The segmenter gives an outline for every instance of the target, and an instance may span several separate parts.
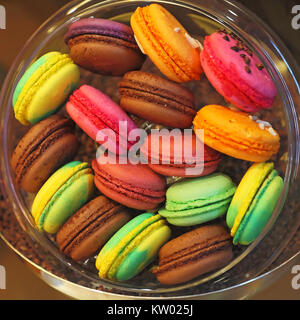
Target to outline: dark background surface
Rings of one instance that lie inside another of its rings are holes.
[[[45,0],[41,1],[31,0],[2,0],[0,4],[6,8],[7,18],[7,30],[0,30],[1,47],[0,54],[0,86],[12,62],[27,40],[42,22],[69,1],[61,0]],[[0,299],[65,299],[65,296],[51,288],[33,274],[5,244],[0,239],[0,264],[5,266],[7,274],[7,290],[0,290]],[[300,0],[242,0],[238,1],[256,13],[266,23],[272,28],[285,43],[292,53],[300,65],[300,30],[294,30],[291,25],[293,16],[291,10],[294,5],[300,5]],[[300,299],[300,290],[293,290],[291,284],[292,274],[289,273],[270,287],[253,297],[255,299]]]

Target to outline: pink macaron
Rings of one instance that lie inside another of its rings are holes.
[[[129,135],[132,130],[137,129],[136,125],[122,109],[119,105],[118,105],[105,94],[93,87],[87,85],[83,85],[72,93],[66,105],[67,112],[73,120],[85,133],[95,141],[102,145],[111,152],[117,154],[125,154],[136,141],[128,141]]]
[[[141,153],[147,158],[149,167],[154,171],[162,175],[167,176],[189,177],[204,176],[212,173],[217,169],[218,165],[222,158],[220,153],[210,148],[199,140],[194,133],[179,131],[171,135],[167,132],[162,132],[149,134],[140,149]]]
[[[222,29],[210,35],[205,37],[201,54],[201,63],[204,71],[209,81],[215,88],[225,99],[236,107],[248,112],[256,112],[263,108],[270,108],[273,104],[276,93],[276,89],[272,80],[269,74],[258,58],[243,42],[243,41],[234,34]]]

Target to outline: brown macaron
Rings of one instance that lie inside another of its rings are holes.
[[[159,282],[166,285],[170,285],[182,283],[189,281],[201,275],[220,268],[227,264],[233,257],[231,236],[221,225],[206,225],[183,234],[165,244],[159,251],[159,266],[153,271],[155,274]]]
[[[60,249],[63,253],[72,258],[73,260],[78,261],[86,259],[93,255],[97,250],[101,248],[112,235],[126,223],[130,220],[131,216],[127,208],[101,195],[89,202],[73,215],[67,221],[61,228],[57,234],[56,239]]]
[[[70,55],[76,64],[86,69],[99,74],[115,76],[121,76],[128,71],[140,69],[145,59],[145,55],[141,51],[136,43],[132,29],[128,26],[122,23],[105,19],[95,18],[79,19],[71,24],[64,40],[70,49]]]
[[[75,124],[72,120],[59,115],[53,115],[41,121],[32,127],[19,142],[12,155],[11,160],[11,165],[16,177],[16,183],[23,189],[28,192],[33,193],[37,192],[50,175],[58,168],[72,160],[75,156],[79,148],[79,142],[74,133]]]
[[[125,74],[119,85],[119,91],[121,96],[120,105],[123,109],[144,119],[152,121],[152,122],[174,128],[182,128],[182,129],[191,127],[193,118],[196,114],[195,107],[195,99],[193,93],[185,87],[179,84],[156,75],[140,71],[133,71]]]

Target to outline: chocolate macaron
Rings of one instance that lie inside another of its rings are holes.
[[[70,257],[74,260],[78,261],[86,259],[93,255],[97,250],[101,248],[112,235],[126,223],[130,220],[131,217],[129,212],[126,208],[102,195],[100,195],[89,202],[66,221],[57,234],[56,239],[60,249],[63,253]]]
[[[167,285],[172,285],[186,282],[206,273],[213,271],[220,268],[229,263],[233,256],[230,233],[220,225],[206,225],[183,234],[178,237],[171,240],[162,247],[159,252],[159,266],[153,271],[160,283]]]
[[[119,84],[119,91],[121,96],[120,105],[123,109],[144,119],[152,121],[152,122],[174,128],[187,128],[191,127],[193,118],[196,114],[195,107],[195,99],[193,94],[191,91],[179,84],[156,75],[140,71],[133,71],[125,74],[122,80]]]
[[[109,20],[96,18],[80,19],[69,26],[69,30],[65,36],[65,41],[70,49],[70,55],[76,64],[90,71],[104,75],[120,76],[128,71],[140,69],[145,59],[136,42],[131,27],[124,24]]]
[[[19,142],[14,151],[11,158],[11,162],[12,168],[15,172],[16,182],[21,188],[28,192],[34,193],[38,191],[50,175],[58,168],[72,160],[78,151],[79,143],[77,138],[74,133],[75,124],[72,120],[59,115],[53,115],[41,121],[32,127]]]

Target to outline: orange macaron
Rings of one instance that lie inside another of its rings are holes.
[[[175,17],[160,5],[156,4],[152,4],[144,7],[138,7],[131,17],[131,26],[134,32],[135,39],[143,52],[147,55],[163,74],[171,80],[181,83],[193,80],[199,80],[202,73],[200,61],[200,51],[201,44],[196,39],[192,38],[182,25],[179,23]]]
[[[204,136],[205,144],[218,151],[227,155],[240,159],[253,162],[265,162],[278,152],[280,145],[280,139],[278,134],[269,123],[258,119],[256,117],[243,112],[233,110],[223,106],[215,105],[208,105],[199,110],[193,122],[195,133],[202,141]],[[204,129],[204,135],[197,133],[197,129]]]

